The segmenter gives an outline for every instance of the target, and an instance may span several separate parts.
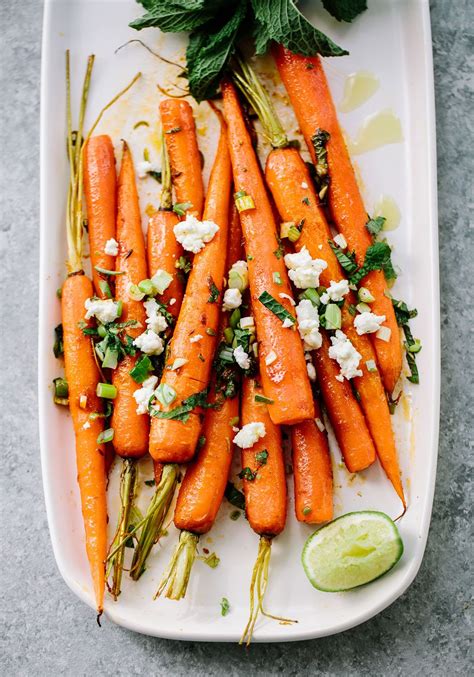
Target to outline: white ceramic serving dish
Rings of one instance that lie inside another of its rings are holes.
[[[302,5],[311,19],[351,52],[347,58],[326,60],[328,74],[336,102],[341,100],[345,75],[365,69],[380,78],[380,88],[372,98],[354,112],[339,117],[350,138],[369,113],[390,107],[401,120],[404,141],[356,157],[369,214],[381,193],[393,196],[402,214],[401,226],[389,235],[401,273],[392,293],[418,308],[420,316],[413,322],[414,334],[422,339],[423,349],[419,356],[420,386],[405,385],[405,394],[394,420],[409,509],[399,524],[406,549],[402,559],[392,572],[367,587],[345,594],[324,594],[312,589],[300,565],[301,547],[312,529],[295,521],[291,494],[286,531],[274,541],[267,604],[270,611],[298,619],[297,625],[282,625],[264,618],[258,622],[253,641],[285,641],[319,637],[343,631],[374,616],[400,596],[413,581],[422,560],[430,522],[437,455],[439,399],[439,313],[435,135],[432,59],[428,2],[412,0],[378,0],[353,25],[337,24],[317,3]],[[65,203],[68,172],[65,148],[64,52],[71,48],[74,99],[77,103],[87,55],[95,52],[96,61],[87,120],[89,125],[101,107],[140,70],[144,75],[133,91],[108,114],[99,130],[111,134],[119,149],[121,137],[128,139],[137,158],[146,144],[156,158],[158,82],[165,85],[174,72],[135,43],[115,54],[116,47],[137,36],[171,59],[183,54],[184,38],[151,30],[136,34],[127,24],[141,9],[131,0],[47,0],[45,7],[42,82],[41,147],[41,229],[39,371],[40,433],[44,488],[51,537],[58,567],[68,586],[89,606],[94,604],[84,546],[71,420],[63,408],[53,405],[50,383],[61,369],[52,352],[53,327],[60,321],[60,307],[55,294],[65,276]],[[259,540],[244,518],[229,520],[230,506],[225,501],[215,526],[200,545],[218,554],[221,564],[214,570],[197,560],[185,601],[151,600],[177,536],[173,526],[151,558],[150,569],[136,585],[126,580],[119,602],[106,601],[105,614],[116,623],[142,633],[176,639],[216,641],[237,641],[248,614],[248,587]],[[393,491],[378,465],[353,478],[340,466],[339,450],[331,437],[336,485],[335,514],[366,508],[380,509],[395,517],[401,510]],[[205,172],[207,176],[214,148],[214,126],[206,103],[196,109],[199,139],[206,156]],[[140,183],[141,207],[158,202],[158,185],[151,179]],[[221,617],[220,598],[227,597],[232,608],[226,617]],[[112,474],[109,495],[117,494],[117,467]],[[145,118],[153,127],[133,130],[133,124]],[[110,524],[115,522],[117,500],[110,501]],[[149,490],[146,486],[139,499],[143,507]],[[146,462],[140,469],[151,476]]]

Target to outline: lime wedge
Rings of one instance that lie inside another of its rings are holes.
[[[385,513],[374,511],[360,511],[343,515],[317,531],[308,538],[302,551],[302,562],[305,572],[313,586],[321,591],[336,592],[348,590],[365,584],[378,578],[390,570],[399,560],[403,552],[403,544],[395,523]]]

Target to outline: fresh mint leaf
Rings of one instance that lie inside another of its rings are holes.
[[[354,273],[350,279],[350,283],[358,285],[365,276],[370,272],[376,270],[383,270],[387,280],[396,279],[397,276],[391,262],[391,247],[385,242],[376,242],[367,249],[363,265]]]
[[[257,473],[253,471],[247,466],[242,469],[238,475],[239,479],[244,479],[248,481],[254,481]]]
[[[256,19],[254,23],[253,35],[255,50],[256,55],[262,55],[266,53],[271,39],[267,31],[265,26]]]
[[[409,309],[406,303],[401,300],[397,300],[392,298],[392,303],[398,325],[401,326],[408,324],[409,320],[417,316],[418,312],[416,309]]]
[[[207,388],[183,400],[180,405],[166,412],[164,411],[156,411],[153,407],[149,409],[151,415],[157,418],[174,420],[178,420],[183,423],[186,423],[189,418],[190,414],[195,408],[199,407],[210,408],[207,402],[208,388]]]
[[[230,606],[229,602],[227,598],[223,597],[220,603],[221,609],[221,615],[225,617],[229,612],[230,608]]]
[[[143,383],[149,376],[150,372],[153,371],[153,365],[150,359],[147,355],[143,355],[136,363],[134,367],[128,372],[135,382],[139,384]]]
[[[131,22],[130,26],[138,30],[149,27],[155,26],[160,28],[164,32],[173,32],[190,31],[200,27],[212,19],[215,15],[217,6],[222,3],[210,2],[206,0],[138,0],[148,12],[145,15]]]
[[[227,482],[225,493],[225,498],[233,505],[241,510],[245,510],[245,498],[242,492],[238,490],[232,482]]]
[[[292,0],[250,0],[257,21],[264,27],[270,39],[282,44],[293,52],[306,56],[313,56],[318,53],[324,56],[341,56],[349,53],[336,45],[328,36],[314,28],[308,20],[301,14]],[[260,45],[263,41],[260,36]]]
[[[328,240],[329,244],[332,250],[339,262],[344,271],[349,275],[353,275],[357,270],[358,267],[355,261],[355,253],[347,253],[345,252],[331,240]]]
[[[281,304],[272,296],[268,292],[264,291],[259,297],[258,299],[261,303],[281,320],[290,319],[293,325],[296,321],[292,314],[287,311],[282,304]]]
[[[322,0],[324,8],[334,17],[339,21],[351,22],[361,13],[367,9],[367,0]]]
[[[381,216],[372,218],[367,222],[366,227],[369,232],[374,238],[382,231],[386,218]]]

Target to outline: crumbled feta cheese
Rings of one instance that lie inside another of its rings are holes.
[[[289,270],[289,277],[297,288],[304,289],[312,287],[315,288],[319,286],[319,277],[321,273],[327,266],[326,260],[318,259],[312,259],[310,254],[305,246],[299,252],[285,255],[284,260],[286,265]]]
[[[152,330],[148,329],[137,337],[133,342],[133,345],[147,355],[160,355],[164,349],[164,342],[160,336]]]
[[[89,298],[85,302],[86,313],[85,318],[87,320],[94,316],[100,323],[105,324],[112,322],[117,319],[118,305],[116,302],[111,299],[102,300],[100,299]]]
[[[149,172],[153,171],[158,172],[160,171],[160,167],[153,163],[143,160],[145,161],[138,162],[136,166],[137,173],[139,178],[146,178]]]
[[[343,300],[344,296],[349,293],[349,287],[347,279],[343,279],[338,282],[331,280],[330,285],[327,289],[326,292],[321,295],[321,304],[327,304],[331,301],[336,302]]]
[[[152,375],[142,383],[142,386],[133,393],[133,396],[138,406],[137,405],[136,413],[140,415],[141,414],[146,414],[148,411],[148,404],[150,399],[153,395],[158,382],[158,378]]]
[[[229,288],[224,293],[222,309],[225,311],[230,311],[235,309],[239,307],[242,303],[242,298],[241,291],[236,288]]]
[[[233,351],[233,355],[235,360],[240,367],[245,370],[250,368],[251,365],[249,356],[247,352],[245,352],[241,345],[236,347]]]
[[[195,343],[200,341],[203,337],[201,334],[196,334],[189,339],[190,343]]]
[[[358,335],[377,332],[381,327],[382,323],[386,320],[386,316],[384,315],[379,316],[371,312],[367,311],[357,315],[354,319],[354,326],[356,330]]]
[[[289,318],[285,318],[285,319],[282,324],[282,327],[285,328],[292,328],[294,325],[294,321],[293,321]]]
[[[171,306],[175,304],[176,302],[176,298],[171,298],[169,301],[169,306]]]
[[[119,251],[119,245],[117,241],[113,238],[112,238],[108,240],[107,241],[104,248],[104,253],[110,256],[116,257],[118,255]]]
[[[347,247],[347,242],[345,238],[342,234],[338,234],[333,238],[335,243],[342,249],[346,249]]]
[[[361,357],[360,353],[356,350],[351,342],[341,330],[336,330],[335,336],[331,336],[331,346],[328,351],[329,357],[336,360],[340,367],[340,374],[335,378],[342,382],[344,378],[350,379],[356,376],[362,376],[362,371],[358,368]]]
[[[146,312],[147,318],[146,320],[147,328],[158,334],[166,330],[168,326],[165,317],[161,314],[159,306],[155,299],[150,299],[144,302],[144,307]]]
[[[296,311],[298,324],[298,328],[300,335],[304,342],[305,349],[319,349],[322,344],[322,337],[319,331],[319,316],[317,308],[307,299],[303,299],[296,307]]]
[[[265,363],[268,367],[270,365],[277,360],[277,354],[272,349],[265,358]]]
[[[306,189],[308,188],[308,184],[306,182],[302,182],[301,184],[301,188]]]
[[[228,280],[228,284],[229,288],[234,288],[239,290],[242,292],[246,290],[249,286],[248,271],[248,267],[247,262],[243,260],[239,260],[233,264],[229,272]]]
[[[173,229],[176,239],[183,247],[187,251],[197,253],[204,248],[205,244],[211,241],[219,229],[218,225],[211,221],[200,221],[193,215],[188,213],[185,220],[181,221],[175,225]]]
[[[279,293],[279,296],[280,298],[288,300],[292,306],[294,306],[296,305],[294,299],[289,295],[285,293]]]
[[[236,426],[232,426],[232,431],[236,433],[240,432],[239,431],[239,428]]]
[[[306,366],[309,379],[312,381],[316,381],[316,371],[314,366],[311,362],[307,362]]]
[[[82,428],[85,430],[90,429],[91,425],[90,421],[86,421],[83,425]]]
[[[243,426],[234,438],[233,441],[237,446],[243,449],[251,448],[259,439],[264,437],[266,433],[265,425],[261,422],[252,422]]]

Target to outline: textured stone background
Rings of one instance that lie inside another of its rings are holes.
[[[424,675],[468,674],[469,598],[469,454],[473,442],[468,423],[472,414],[472,367],[474,356],[468,333],[473,321],[473,303],[469,285],[474,276],[469,210],[472,218],[473,135],[472,114],[474,107],[472,66],[474,11],[469,0],[431,0],[434,51],[438,140],[442,334],[442,383],[440,451],[434,513],[426,555],[418,577],[407,593],[379,616],[341,636],[292,644],[254,645],[248,653],[233,645],[180,643],[140,636],[108,623],[99,632],[87,608],[66,588],[54,564],[46,520],[40,472],[36,410],[36,338],[39,195],[38,175],[40,55],[42,7],[40,0],[1,0],[1,109],[0,144],[2,160],[0,202],[0,287],[2,291],[2,393],[2,428],[1,515],[2,569],[0,591],[3,627],[0,637],[2,657],[0,674],[10,677],[24,675],[186,675],[296,674],[347,675]]]

